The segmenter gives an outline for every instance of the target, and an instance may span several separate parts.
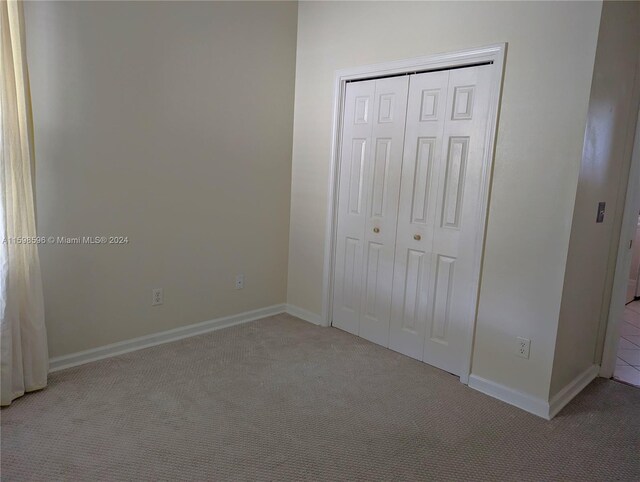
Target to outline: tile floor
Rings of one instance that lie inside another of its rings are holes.
[[[614,378],[615,379],[640,387],[640,301],[635,301],[627,305],[623,314],[620,332],[621,336],[617,356]]]

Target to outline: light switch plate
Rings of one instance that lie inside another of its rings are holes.
[[[604,202],[599,202],[598,206],[598,210],[597,214],[596,223],[603,223],[604,219],[606,203]]]

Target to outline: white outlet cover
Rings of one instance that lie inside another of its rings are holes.
[[[517,337],[516,340],[517,344],[516,345],[516,355],[522,358],[529,359],[530,355],[530,348],[531,340],[521,337]]]
[[[154,288],[156,289],[152,289],[152,306],[155,306],[163,304],[163,289],[161,288]]]
[[[243,289],[244,287],[244,275],[242,274],[236,276],[235,284],[235,288],[238,289]]]

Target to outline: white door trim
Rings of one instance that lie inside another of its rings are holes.
[[[489,195],[503,77],[507,43],[500,43],[481,48],[477,48],[404,60],[351,68],[336,71],[334,83],[334,112],[332,132],[332,144],[327,211],[328,215],[326,228],[323,279],[323,290],[321,322],[325,326],[330,326],[331,322],[336,228],[337,228],[337,203],[340,161],[342,120],[345,90],[347,81],[358,80],[416,72],[460,67],[492,62],[493,68],[490,88],[491,89],[480,195],[477,203],[478,217],[481,221],[475,245],[474,264],[475,296],[472,301],[474,314],[476,313],[487,216]],[[474,323],[467,328],[465,356],[461,370],[461,382],[468,384],[471,365],[475,327],[475,314]]]
[[[629,240],[635,239],[635,234],[638,224],[638,205],[640,197],[640,113],[639,111],[636,125],[634,145],[632,153],[631,162],[626,190],[626,197],[622,222],[611,298],[608,315],[606,332],[599,376],[607,378],[612,378],[614,371],[619,339],[619,328],[620,320],[624,311],[625,301],[631,261],[631,255],[629,247]]]

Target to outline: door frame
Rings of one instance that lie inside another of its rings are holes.
[[[619,330],[620,321],[625,308],[625,298],[631,262],[632,249],[629,245],[629,240],[635,240],[635,233],[638,223],[638,208],[640,204],[640,110],[636,118],[635,136],[629,170],[627,185],[620,188],[626,187],[624,211],[621,226],[613,285],[608,313],[605,338],[599,374],[600,377],[611,378],[614,372],[620,335]]]
[[[487,128],[486,130],[480,193],[477,205],[477,215],[480,220],[480,229],[475,233],[474,274],[474,299],[469,301],[473,306],[473,321],[466,331],[465,350],[460,379],[462,383],[468,384],[471,367],[483,253],[490,192],[490,183],[494,156],[507,46],[506,42],[483,47],[402,60],[337,70],[335,74],[331,161],[327,201],[327,215],[324,256],[321,325],[330,326],[332,321],[333,287],[337,222],[342,122],[346,85],[348,81],[373,79],[382,77],[474,66],[480,64],[492,64],[492,70]]]

